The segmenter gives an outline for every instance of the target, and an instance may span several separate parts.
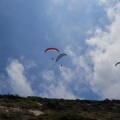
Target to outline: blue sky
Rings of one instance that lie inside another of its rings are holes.
[[[112,99],[119,99],[120,87],[120,66],[115,67],[115,63],[120,61],[119,50],[120,52],[120,37],[119,33],[120,29],[119,27],[120,15],[120,1],[118,0],[98,0],[35,0],[37,1],[31,0],[27,1],[23,0],[1,0],[0,3],[0,72],[0,94],[17,94],[23,96],[27,96],[31,95],[45,97],[49,98],[82,99],[95,99],[99,100],[107,98]],[[68,54],[57,62],[55,62],[55,58],[60,54],[54,51],[45,53],[44,50],[49,47],[55,47],[59,49],[61,53],[65,53]],[[50,59],[54,56],[54,60]]]

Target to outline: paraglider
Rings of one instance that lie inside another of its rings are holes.
[[[118,62],[114,65],[117,66],[119,63],[120,65],[120,62]]]
[[[68,56],[64,53],[61,53],[61,55],[60,53],[56,59],[56,62],[64,56]]]
[[[56,59],[56,62],[60,60],[58,59],[60,59],[64,56],[68,56],[64,53],[62,53],[58,55]],[[61,68],[63,66],[61,63]]]
[[[59,54],[59,49],[52,47],[49,48],[45,49],[44,53],[45,51],[45,53],[49,51],[55,51],[55,55],[57,51]],[[68,56],[64,53],[62,53],[58,55],[55,60],[56,60],[57,63],[63,56]],[[54,56],[53,58],[52,55],[56,56],[53,54],[54,53],[50,54],[52,60],[54,60]],[[62,67],[62,64],[61,65]]]
[[[58,52],[60,51],[56,48],[52,47],[45,49],[44,53],[45,51],[45,53],[51,51]],[[53,61],[54,58],[53,54],[51,54],[51,58]],[[56,54],[56,53],[55,52],[55,54]]]
[[[56,48],[52,48],[54,47],[50,48],[47,48],[45,51],[45,52],[50,51],[55,51],[59,52],[60,51]]]

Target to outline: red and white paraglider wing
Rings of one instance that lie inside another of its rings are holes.
[[[55,51],[59,52],[60,51],[56,48],[50,47],[52,48],[47,48],[45,51],[45,52],[50,51]]]

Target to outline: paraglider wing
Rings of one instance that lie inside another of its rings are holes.
[[[44,51],[46,52],[50,50],[50,51],[53,50],[54,52],[54,50],[58,52],[60,51],[56,48],[48,48]]]
[[[58,55],[57,59],[56,57],[56,62],[61,58],[64,56],[68,56],[64,53],[60,53],[62,54]]]
[[[120,65],[120,62],[118,62],[114,65],[117,66],[119,63]]]

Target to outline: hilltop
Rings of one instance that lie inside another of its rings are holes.
[[[120,100],[111,100],[107,99],[102,101],[82,100],[76,99],[78,100],[73,100],[55,99],[51,99],[39,97],[31,96],[25,97],[21,97],[17,95],[0,95],[0,120],[120,120]]]

